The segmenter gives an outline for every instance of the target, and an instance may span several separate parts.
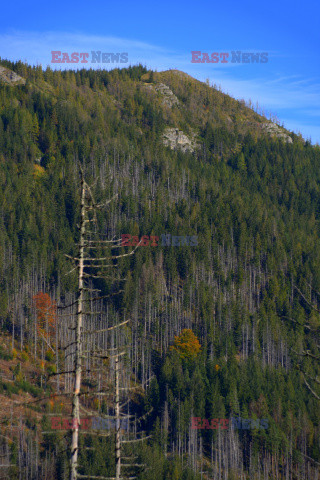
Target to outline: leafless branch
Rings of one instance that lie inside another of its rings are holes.
[[[320,396],[317,395],[311,387],[307,381],[304,374],[303,373],[304,381],[306,385],[313,395],[317,400],[320,400]]]
[[[87,334],[88,335],[92,334],[101,333],[107,331],[113,330],[122,326],[130,322],[130,319],[127,320],[121,323],[114,326],[103,329],[92,331],[84,331],[83,334]]]
[[[294,287],[299,293],[302,297],[308,304],[309,306],[319,313],[320,313],[320,310],[318,309],[309,301],[307,299],[299,289],[297,286],[294,286]]]

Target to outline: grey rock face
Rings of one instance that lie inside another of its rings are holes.
[[[262,125],[262,129],[267,133],[278,138],[282,139],[288,143],[292,143],[292,138],[281,130],[281,128],[276,124],[271,122],[269,123],[265,123]]]
[[[191,139],[180,130],[177,128],[173,128],[167,127],[163,135],[163,144],[170,147],[170,148],[175,150],[180,148],[184,152],[194,152],[196,147],[198,146],[195,140],[195,135],[193,134]]]
[[[21,77],[14,72],[2,66],[0,66],[0,80],[10,84],[25,84],[25,79]]]
[[[145,85],[149,88],[153,89],[163,97],[162,102],[162,104],[171,108],[175,105],[176,105],[180,104],[178,99],[171,90],[168,86],[162,83],[158,83],[160,84],[153,84]]]
[[[176,105],[180,104],[178,99],[167,85],[166,85],[162,83],[155,85],[155,90],[160,93],[163,97],[163,102],[162,100],[163,105],[167,105],[171,108],[175,105]]]

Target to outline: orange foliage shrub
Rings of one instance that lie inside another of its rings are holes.
[[[174,350],[178,352],[180,358],[192,358],[196,357],[200,350],[201,346],[197,338],[191,329],[183,329],[180,335],[175,337],[174,343],[169,350]]]
[[[50,337],[55,333],[56,321],[56,315],[57,315],[55,302],[51,300],[50,296],[46,293],[40,292],[33,296],[33,300],[36,311],[37,319],[37,330],[39,334],[46,338]]]

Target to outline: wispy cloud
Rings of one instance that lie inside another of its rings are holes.
[[[105,68],[124,67],[141,63],[149,68],[160,71],[172,68],[181,70],[204,82],[208,78],[210,82],[222,86],[222,90],[236,98],[250,99],[254,104],[258,103],[264,110],[277,114],[280,121],[286,120],[286,126],[293,129],[290,124],[307,136],[311,136],[313,141],[320,142],[320,130],[315,123],[315,118],[319,116],[320,108],[320,86],[319,79],[295,74],[281,74],[279,68],[271,59],[284,58],[286,54],[279,52],[269,52],[269,62],[263,65],[255,64],[197,64],[191,63],[191,51],[177,51],[139,40],[112,36],[90,35],[79,32],[66,32],[48,31],[44,33],[12,30],[8,32],[0,34],[0,45],[1,57],[13,60],[22,60],[32,64],[41,64],[44,68],[48,65],[54,68]],[[104,52],[128,52],[128,64],[51,64],[51,53],[54,49],[64,52],[89,52],[98,50]]]
[[[136,40],[110,36],[92,35],[77,33],[53,32],[54,31],[44,32],[11,31],[5,34],[0,34],[1,57],[16,60],[25,60],[31,64],[41,64],[45,67],[48,65],[55,67],[51,63],[51,51],[59,50],[63,52],[91,52],[91,50],[109,52],[128,52],[130,63],[144,56],[152,58],[155,55],[163,55],[165,50],[159,46]],[[64,64],[63,68],[75,68],[75,65]]]

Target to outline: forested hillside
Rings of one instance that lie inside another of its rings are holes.
[[[101,347],[121,345],[126,351],[120,380],[127,388],[127,413],[133,416],[132,436],[149,437],[128,447],[139,465],[131,475],[143,480],[206,479],[320,479],[320,345],[320,148],[260,115],[242,101],[235,100],[218,89],[178,71],[152,72],[141,66],[118,70],[55,71],[2,60],[0,64],[25,80],[15,83],[0,77],[0,306],[1,334],[0,357],[0,478],[38,480],[69,479],[69,431],[50,431],[50,417],[70,414],[73,359],[66,346],[73,340],[74,313],[67,305],[74,302],[77,294],[77,270],[69,259],[77,256],[80,214],[80,166],[97,202],[113,199],[98,215],[93,227],[100,240],[119,238],[126,233],[136,237],[159,236],[158,246],[141,245],[131,255],[120,258],[106,280],[92,276],[90,286],[102,293],[91,326],[102,328],[130,319],[121,331],[113,330],[88,344]],[[111,428],[106,436],[82,435],[78,470],[82,476],[114,477],[114,440]],[[101,359],[101,371],[95,370],[90,352],[84,357],[83,393],[97,385],[105,392],[113,390],[114,359]],[[267,419],[267,429],[192,428],[192,418],[227,419],[238,416],[245,419]],[[111,415],[115,409],[111,399],[94,400],[83,394],[83,411],[96,411],[96,416]],[[197,245],[162,246],[161,235],[197,237]],[[127,254],[135,248],[123,245],[115,254]]]

